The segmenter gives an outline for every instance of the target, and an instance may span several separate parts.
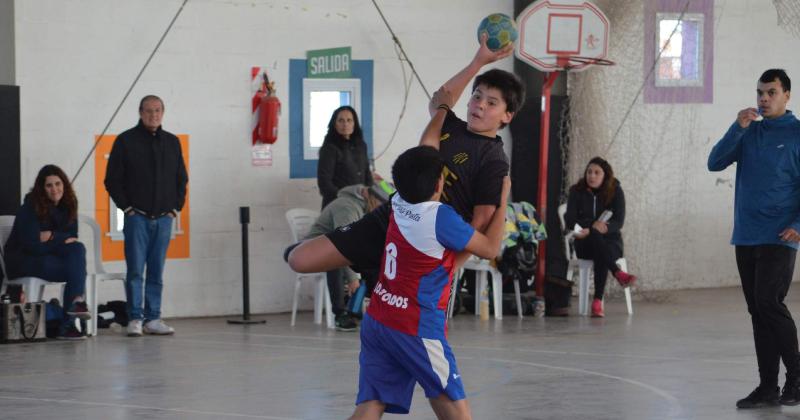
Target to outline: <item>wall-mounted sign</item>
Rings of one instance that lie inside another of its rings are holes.
[[[263,144],[259,143],[252,146],[252,166],[272,166],[273,161],[273,157],[270,144]]]
[[[340,47],[336,48],[317,50],[311,50],[307,51],[307,78],[351,78],[351,47]]]

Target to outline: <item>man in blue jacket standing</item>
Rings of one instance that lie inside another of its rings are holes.
[[[117,137],[109,157],[105,181],[105,186],[117,207],[125,213],[123,232],[127,270],[126,281],[126,292],[129,321],[126,335],[134,337],[144,334],[167,335],[174,333],[174,329],[161,320],[162,279],[167,249],[169,245],[173,220],[184,205],[188,178],[179,141],[176,136],[162,129],[161,123],[164,111],[163,101],[157,96],[147,95],[140,102],[139,109],[140,119],[137,126],[124,132]]]
[[[800,404],[800,368],[796,325],[784,301],[791,282],[800,233],[800,122],[786,107],[790,97],[790,79],[783,69],[770,69],[762,74],[757,85],[758,108],[747,108],[739,111],[736,121],[712,150],[708,159],[708,170],[720,171],[737,162],[734,207],[734,225],[731,243],[735,246],[736,259],[748,311],[751,315],[760,381],[758,387],[746,397],[736,402],[738,409]],[[778,377],[781,358],[786,368],[786,380],[781,393],[778,388]]]

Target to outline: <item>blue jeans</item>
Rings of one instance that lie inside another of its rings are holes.
[[[127,307],[129,320],[154,320],[160,318],[161,300],[163,285],[162,279],[166,253],[170,240],[173,217],[164,215],[154,220],[139,214],[125,216],[123,232],[125,240],[125,255],[127,267],[126,286]],[[145,265],[146,267],[146,282],[145,279]],[[142,302],[144,297],[144,309]]]
[[[86,268],[86,251],[84,245],[78,241],[59,247],[55,253],[37,256],[25,255],[9,265],[8,271],[11,278],[30,276],[41,278],[49,282],[58,282],[65,283],[63,298],[63,306],[66,310],[70,308],[75,298],[84,296],[87,273]],[[64,324],[71,320],[65,313]]]

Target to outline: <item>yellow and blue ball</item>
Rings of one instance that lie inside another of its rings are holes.
[[[487,46],[490,50],[495,51],[503,48],[507,45],[516,41],[518,37],[518,33],[515,22],[512,18],[507,15],[500,13],[495,13],[488,16],[482,20],[478,27],[477,34],[479,43],[482,33],[488,33]]]

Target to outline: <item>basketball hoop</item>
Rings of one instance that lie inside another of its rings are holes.
[[[593,65],[612,66],[616,64],[615,62],[604,58],[569,55],[567,56],[559,56],[555,57],[557,67],[563,70],[568,71],[574,69],[581,69],[588,66]]]
[[[526,7],[517,17],[517,24],[519,35],[514,56],[545,74],[542,90],[541,117],[539,143],[539,168],[537,209],[543,220],[548,220],[547,211],[548,148],[549,144],[551,88],[560,71],[582,71],[592,65],[614,66],[614,61],[607,60],[609,32],[609,21],[600,9],[588,0],[538,0]],[[544,281],[546,269],[546,246],[538,247],[537,268],[535,279],[537,296],[544,296]]]
[[[518,59],[543,72],[553,72],[563,70],[580,71],[593,64],[610,65],[614,64],[607,59],[610,23],[601,10],[591,2],[584,0],[539,0],[530,5],[518,15],[517,22],[519,37],[516,44],[515,55]]]

